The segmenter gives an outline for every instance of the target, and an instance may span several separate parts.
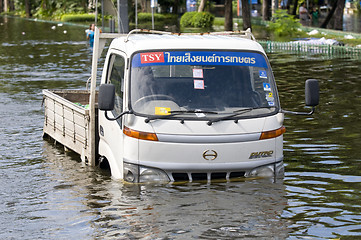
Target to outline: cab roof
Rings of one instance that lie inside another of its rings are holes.
[[[264,49],[254,40],[250,39],[243,35],[220,35],[214,34],[192,35],[161,34],[160,34],[131,34],[131,35],[119,37],[113,40],[109,47],[123,51],[129,56],[135,52],[139,51],[168,50],[200,50],[204,49],[213,50],[235,50],[256,51],[265,54]]]

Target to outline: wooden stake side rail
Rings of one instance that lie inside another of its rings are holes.
[[[99,138],[98,134],[97,121],[98,114],[97,101],[98,92],[96,91],[96,87],[98,60],[103,50],[108,39],[112,39],[122,36],[125,34],[101,33],[97,27],[95,31],[94,42],[93,57],[91,79],[91,90],[43,90],[43,100],[45,117],[44,122],[43,134],[49,136],[69,149],[79,154],[82,161],[93,167],[96,163],[96,159],[98,152],[98,144]]]
[[[91,153],[89,145],[89,128],[90,120],[89,109],[86,108],[89,98],[89,91],[83,90],[43,90],[44,108],[44,113],[45,117],[43,131],[44,134],[49,136],[69,149],[77,153],[81,156],[82,161],[86,162]]]

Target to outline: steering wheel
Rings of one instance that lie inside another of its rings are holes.
[[[175,102],[175,99],[172,97],[168,95],[161,94],[158,94],[154,95],[150,95],[142,97],[139,99],[134,103],[134,107],[138,104],[151,100],[169,100]]]

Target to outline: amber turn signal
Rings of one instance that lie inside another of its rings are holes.
[[[283,126],[280,128],[275,130],[264,132],[261,133],[260,140],[268,139],[273,138],[275,138],[282,135],[282,134],[286,132],[286,128]]]
[[[157,135],[154,133],[150,133],[144,132],[133,130],[125,126],[124,125],[123,132],[126,136],[132,137],[137,139],[153,141],[158,141]]]

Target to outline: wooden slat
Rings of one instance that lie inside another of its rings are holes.
[[[84,104],[89,97],[89,92],[82,90],[43,90],[44,98],[44,115],[45,113],[44,127],[43,131],[58,142],[77,153],[81,155],[82,158],[88,158],[90,153],[89,144],[89,110],[86,109],[76,104],[77,103]],[[70,100],[75,101],[77,102],[71,102]]]

